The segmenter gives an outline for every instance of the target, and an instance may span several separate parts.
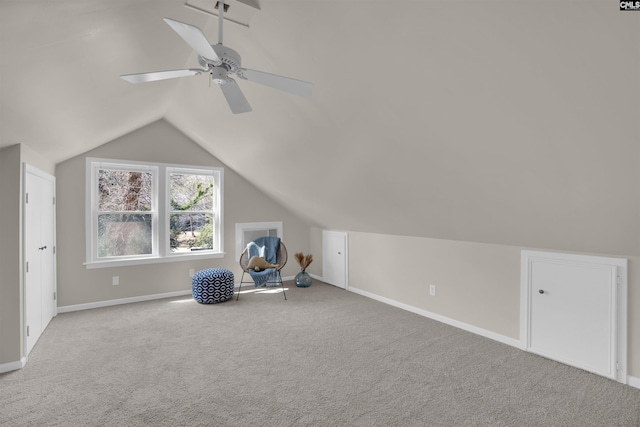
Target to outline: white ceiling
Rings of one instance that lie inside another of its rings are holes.
[[[218,88],[208,86],[207,75],[132,86],[118,77],[122,74],[197,66],[197,57],[161,18],[167,17],[201,27],[211,42],[217,41],[217,18],[184,6],[184,0],[0,0],[0,147],[22,142],[58,163],[163,117],[234,170],[313,224],[330,228],[608,252],[639,251],[637,239],[624,235],[640,205],[635,197],[624,213],[612,213],[604,207],[620,198],[604,189],[628,185],[638,174],[640,71],[640,13],[622,13],[609,1],[486,0],[454,2],[438,0],[261,0],[248,26],[225,23],[225,44],[241,53],[243,66],[314,82],[314,94],[309,100],[244,81],[238,82],[254,111],[233,116]],[[596,222],[609,220],[619,223],[621,231],[584,238]],[[552,237],[544,231],[549,223],[564,224]],[[603,194],[604,200],[595,200],[583,183]],[[574,220],[577,211],[589,212],[583,220]]]

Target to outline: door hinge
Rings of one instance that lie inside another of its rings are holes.
[[[25,196],[25,203],[28,204],[29,202],[29,193],[26,193]]]
[[[53,246],[53,254],[56,254],[56,246]]]
[[[27,337],[29,337],[29,326],[27,326]]]
[[[617,284],[620,285],[621,283],[621,277],[619,276],[617,276]]]
[[[616,362],[616,370],[619,371],[620,369],[620,363],[618,362]]]
[[[28,274],[29,270],[29,262],[26,262],[26,271]]]
[[[53,300],[55,301],[57,296],[57,294],[54,290],[53,296]]]
[[[57,198],[53,197],[53,205],[57,204],[56,203],[56,199]]]

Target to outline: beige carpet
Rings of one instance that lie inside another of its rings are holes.
[[[446,426],[640,426],[640,390],[566,366],[316,281],[309,289],[299,289],[288,282],[287,301],[278,293],[247,293],[236,300],[214,305],[201,305],[186,297],[60,314],[52,322],[32,352],[24,369],[0,375],[0,426]]]

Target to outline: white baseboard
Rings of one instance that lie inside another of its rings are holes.
[[[630,386],[640,389],[640,378],[635,377],[628,375],[627,378],[627,384]]]
[[[189,295],[193,294],[190,288],[189,290],[178,291],[159,294],[146,295],[142,296],[111,300],[101,301],[89,303],[65,306],[57,307],[57,313],[63,313],[89,309],[105,307],[123,304],[133,303],[180,296]]]
[[[109,300],[73,305],[63,306],[57,307],[57,313],[63,313],[110,306],[147,301],[158,299],[168,298],[187,295],[192,295],[192,289],[172,292],[166,293],[149,295],[119,299]],[[293,280],[295,276],[282,276],[283,281]],[[237,290],[239,283],[235,283],[234,286]]]
[[[0,365],[0,374],[20,369],[24,367],[27,361],[26,357],[23,357],[18,361],[1,364]]]
[[[166,293],[149,295],[119,299],[109,300],[73,305],[63,306],[57,307],[57,313],[63,313],[83,310],[97,308],[106,307],[123,304],[133,303],[180,296],[192,295],[192,289],[172,292]],[[282,276],[283,281],[293,280],[295,276]],[[236,290],[239,286],[239,282],[234,284]]]
[[[356,288],[351,287],[347,290],[361,295],[408,311],[467,331],[514,347],[521,348],[520,340],[508,337],[462,322],[418,308],[384,297]]]

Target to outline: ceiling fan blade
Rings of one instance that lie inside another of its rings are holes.
[[[252,111],[252,109],[242,92],[239,86],[231,78],[227,82],[219,85],[231,109],[232,113],[236,114],[248,112]]]
[[[280,90],[304,97],[311,97],[313,87],[312,83],[259,71],[242,68],[241,71],[243,77],[250,81],[261,84]]]
[[[220,59],[208,41],[206,37],[199,28],[188,24],[173,20],[168,18],[164,18],[164,21],[186,41],[192,48],[195,51],[201,56],[215,62],[220,60]]]
[[[175,78],[182,77],[190,76],[202,74],[205,70],[193,69],[184,69],[180,70],[173,70],[143,73],[122,75],[120,77],[125,80],[131,83],[141,83]]]

